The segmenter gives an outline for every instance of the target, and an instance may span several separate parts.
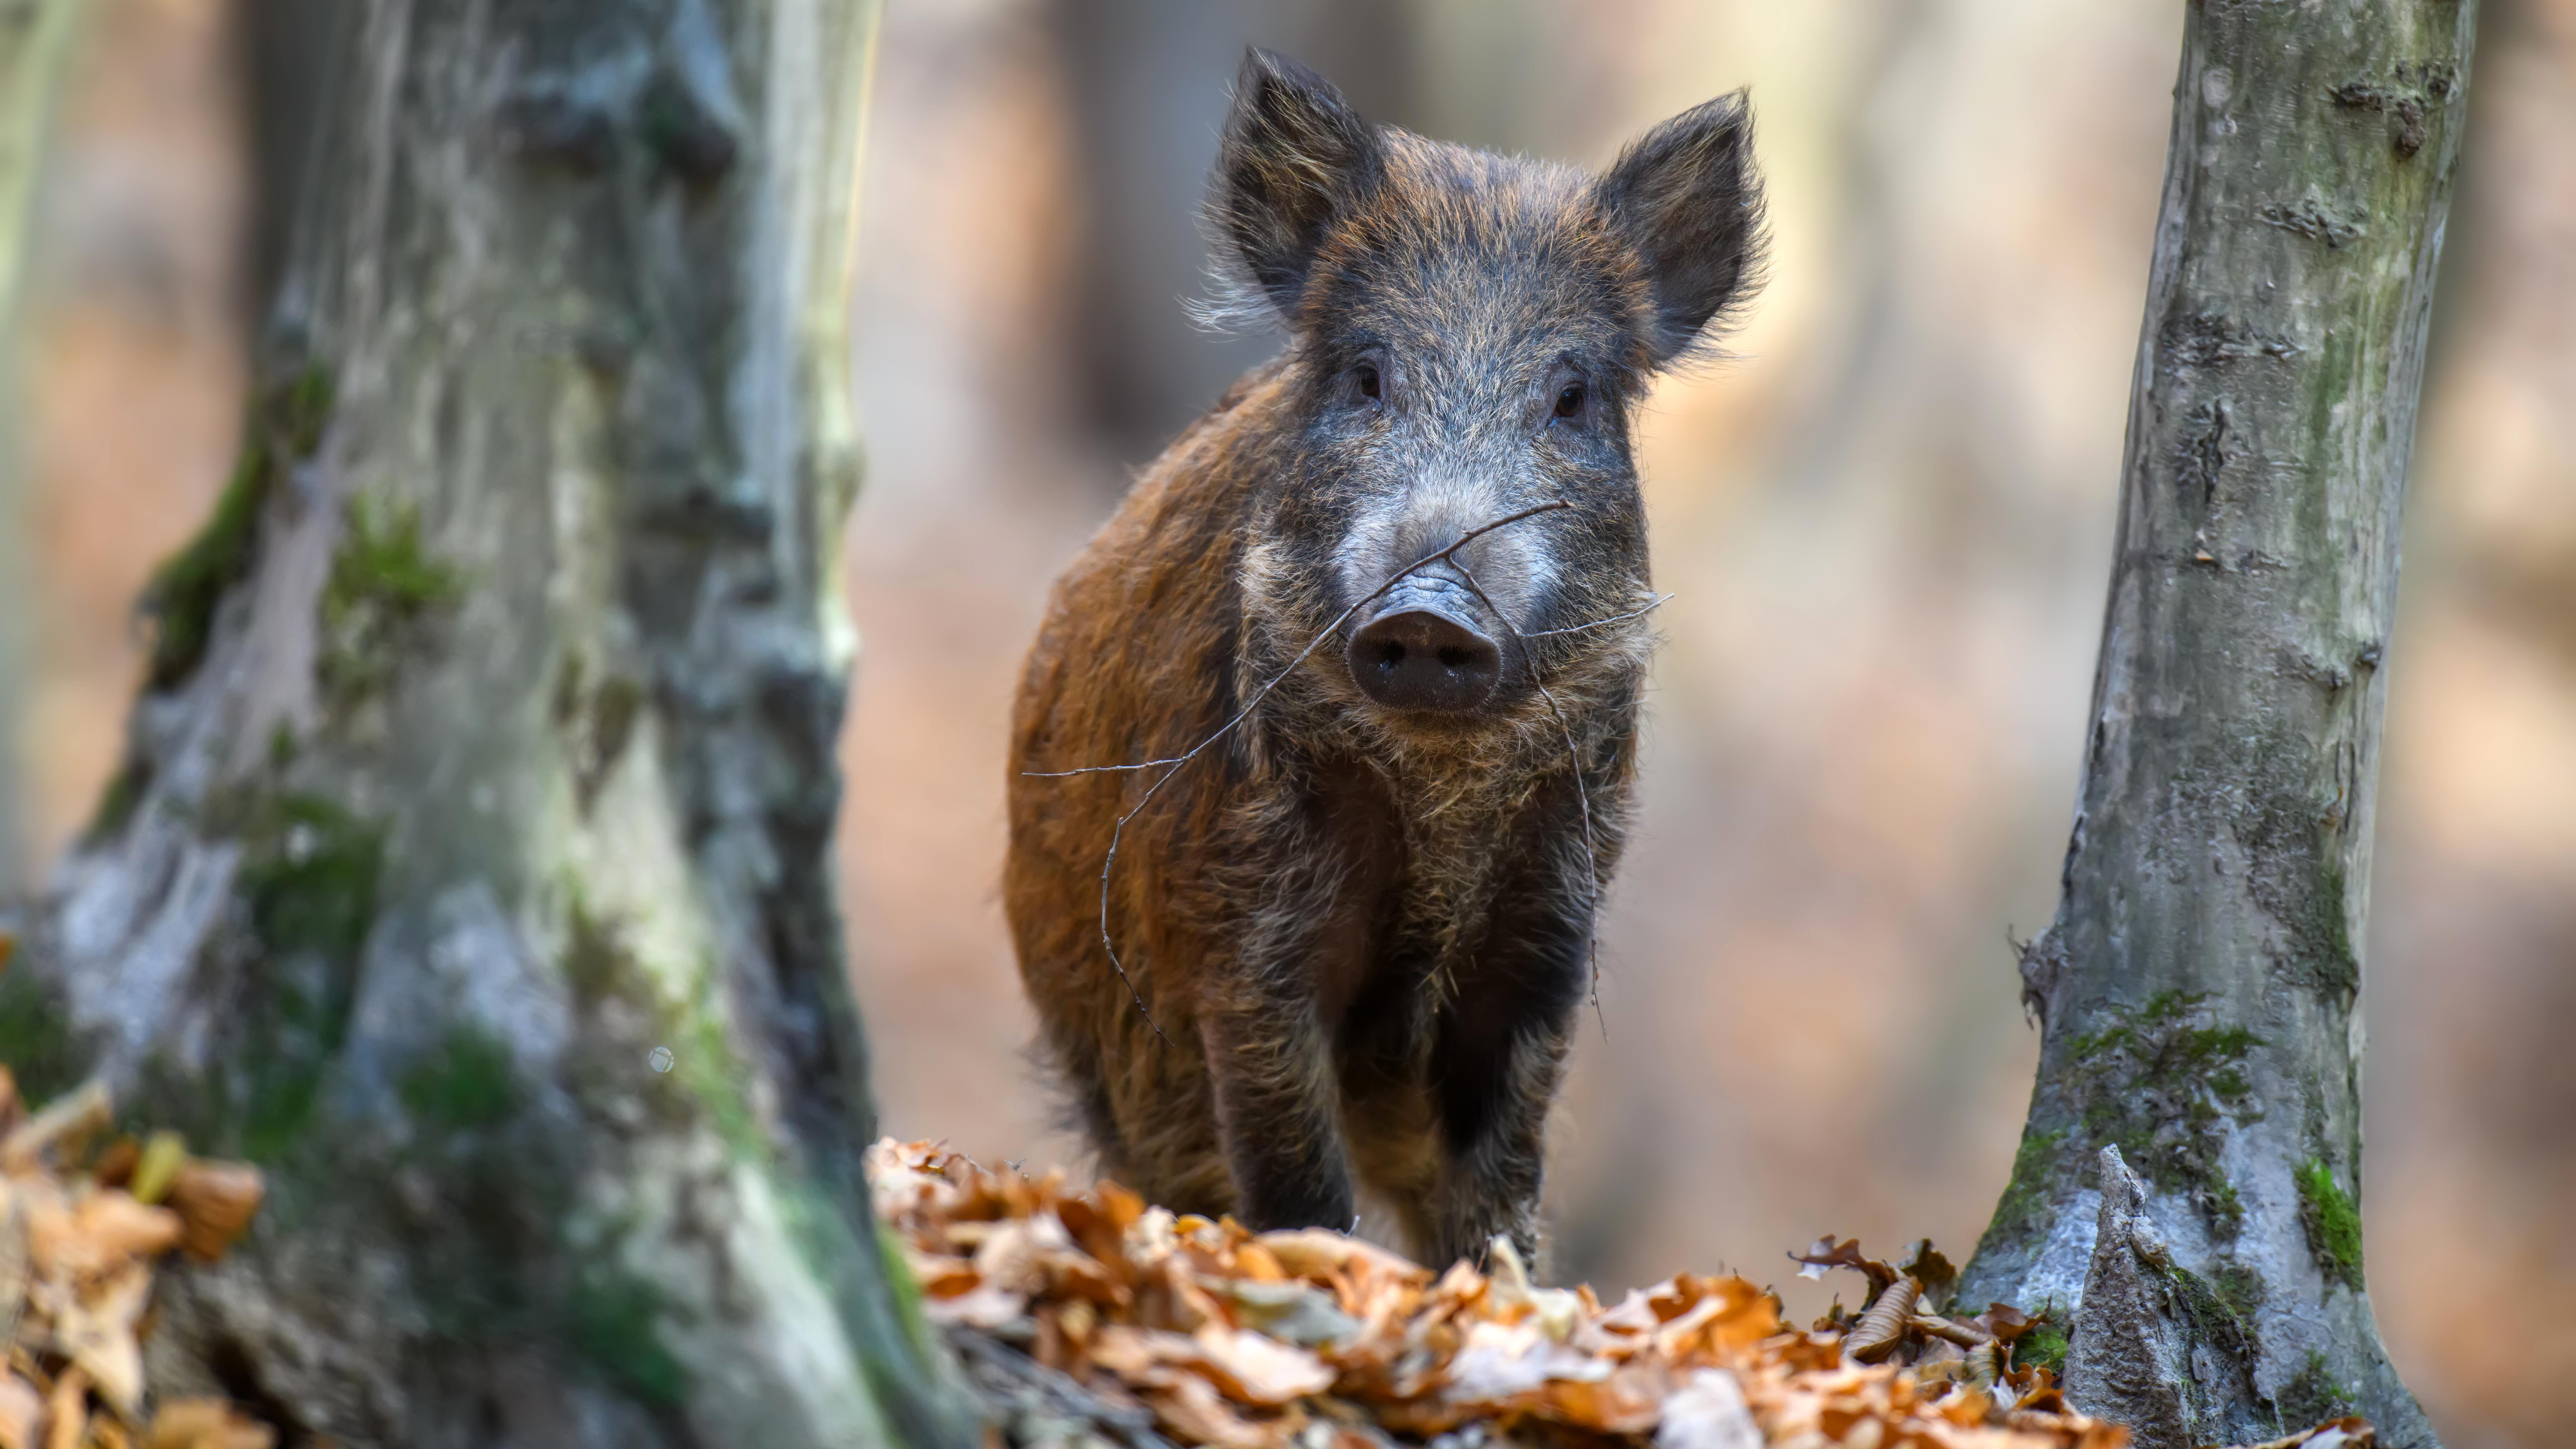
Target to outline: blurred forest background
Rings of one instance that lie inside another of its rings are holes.
[[[1030,1034],[998,909],[1005,710],[1047,584],[1159,443],[1276,340],[1202,334],[1183,315],[1204,257],[1193,214],[1240,45],[1258,39],[1325,70],[1371,115],[1450,139],[1598,164],[1655,119],[1749,82],[1777,233],[1772,280],[1725,364],[1659,386],[1640,433],[1668,642],[1657,668],[1639,831],[1605,925],[1603,1035],[1588,1032],[1552,1144],[1560,1272],[1616,1289],[1688,1266],[1787,1278],[1782,1252],[1829,1228],[1886,1248],[1925,1233],[1964,1256],[2007,1176],[2036,1054],[2005,937],[2048,921],[2077,773],[2181,19],[2174,0],[1566,0],[894,0],[882,36],[868,163],[857,368],[871,467],[847,548],[849,601],[865,643],[843,753],[842,881],[887,1130],[1032,1165],[1074,1155],[1020,1049]],[[2390,697],[2369,972],[2367,1219],[2374,1298],[2391,1350],[2456,1449],[2538,1444],[2575,1405],[2576,1243],[2576,637],[2576,0],[2487,0],[2420,432]],[[0,579],[0,725],[15,730],[18,813],[0,870],[32,883],[80,830],[115,763],[142,650],[132,606],[149,569],[198,527],[235,453],[256,295],[277,246],[278,109],[243,65],[245,27],[294,11],[257,0],[93,0],[44,183],[21,346],[26,566]]]

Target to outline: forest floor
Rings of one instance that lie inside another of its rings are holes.
[[[1673,1276],[1604,1306],[1589,1288],[1538,1287],[1510,1243],[1498,1238],[1483,1269],[1464,1261],[1437,1272],[1357,1238],[1322,1229],[1262,1233],[1150,1205],[1120,1187],[985,1167],[939,1145],[885,1141],[870,1153],[872,1205],[904,1260],[917,1329],[944,1338],[984,1412],[990,1444],[1307,1449],[1655,1444],[1662,1449],[2119,1449],[2128,1430],[2070,1409],[2054,1378],[2066,1350],[2066,1327],[1995,1304],[1969,1317],[1947,1299],[1956,1271],[1926,1240],[1895,1265],[1828,1236],[1797,1257],[1805,1277],[1848,1271],[1866,1281],[1857,1312],[1836,1305],[1805,1329],[1786,1321],[1776,1293],[1743,1277]],[[252,1225],[264,1192],[256,1167],[194,1158],[174,1132],[122,1132],[107,1090],[95,1083],[36,1107],[0,1065],[0,1449],[273,1449],[279,1436],[237,1406],[204,1398],[153,1399],[143,1378],[154,1274],[218,1259]],[[2374,1437],[2360,1420],[2344,1420],[2277,1441],[2266,1449],[2367,1449]]]
[[[989,1168],[937,1145],[886,1141],[875,1148],[868,1168],[878,1214],[902,1244],[925,1318],[954,1346],[1008,1443],[1081,1443],[1086,1433],[1142,1449],[1173,1441],[1238,1449],[1384,1449],[1402,1442],[1460,1449],[1506,1444],[1657,1445],[1661,1449],[1823,1449],[2114,1449],[2131,1441],[2127,1429],[2071,1410],[2054,1381],[2066,1344],[2063,1328],[1999,1304],[1966,1318],[1945,1302],[1956,1270],[1926,1241],[1894,1266],[1828,1236],[1797,1257],[1808,1277],[1841,1269],[1867,1280],[1859,1312],[1836,1306],[1804,1330],[1786,1321],[1775,1293],[1742,1277],[1674,1276],[1605,1307],[1588,1288],[1536,1287],[1508,1241],[1498,1239],[1483,1270],[1463,1261],[1437,1272],[1351,1236],[1320,1229],[1253,1234],[1232,1221],[1173,1215],[1108,1182],[1079,1190],[1064,1175]],[[2266,1449],[2362,1449],[2376,1441],[2368,1424],[2348,1418],[2278,1440]]]

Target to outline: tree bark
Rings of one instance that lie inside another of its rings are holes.
[[[2165,1245],[2171,1299],[2194,1321],[2201,1389],[2185,1416],[2192,1443],[2252,1440],[2357,1408],[2393,1446],[2435,1442],[2423,1415],[2385,1358],[2365,1295],[2359,1221],[2361,986],[2376,767],[2406,478],[2445,212],[2459,149],[2476,0],[2327,0],[2296,6],[2197,0],[2188,13],[2166,182],[2129,418],[2119,529],[2083,782],[2055,922],[2022,956],[2026,1003],[2044,1026],[2041,1064],[2015,1174],[1960,1286],[1963,1298],[2072,1309],[2082,1295],[2101,1204],[2095,1154],[2113,1145],[2145,1182],[2135,1219]]]
[[[25,622],[31,591],[25,583],[28,563],[24,549],[25,485],[17,326],[27,266],[34,196],[55,96],[65,69],[78,6],[73,0],[0,0],[0,592],[0,697],[0,899],[25,885],[30,877],[28,818],[20,738],[23,683],[29,671]]]
[[[133,1112],[268,1169],[271,1202],[235,1257],[172,1285],[152,1347],[158,1392],[221,1391],[258,1404],[299,1442],[363,1445],[963,1445],[973,1438],[877,1237],[859,1162],[874,1127],[827,862],[850,635],[838,618],[834,555],[859,468],[847,397],[847,272],[874,5],[848,0],[366,0],[337,24],[331,86],[235,476],[210,526],[152,585],[156,646],[123,777],[30,933],[30,963],[0,980],[0,1056],[39,1076],[101,1071]]]

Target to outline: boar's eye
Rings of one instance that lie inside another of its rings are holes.
[[[1575,419],[1581,415],[1587,399],[1586,389],[1581,382],[1572,382],[1563,386],[1556,396],[1552,415],[1557,419]]]
[[[1379,370],[1374,364],[1364,362],[1354,368],[1352,375],[1360,397],[1371,400],[1379,400],[1382,396],[1382,385]]]

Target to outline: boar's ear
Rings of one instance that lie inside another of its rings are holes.
[[[1659,367],[1688,352],[1710,322],[1744,300],[1758,280],[1763,239],[1761,186],[1751,159],[1751,117],[1747,93],[1740,90],[1673,117],[1630,146],[1595,186],[1600,208],[1641,258],[1654,305],[1648,339]]]
[[[1291,314],[1325,234],[1334,217],[1374,184],[1382,169],[1380,138],[1329,82],[1297,62],[1258,48],[1249,48],[1242,65],[1221,141],[1209,204],[1210,219],[1221,240],[1233,250],[1251,279],[1283,316]]]

